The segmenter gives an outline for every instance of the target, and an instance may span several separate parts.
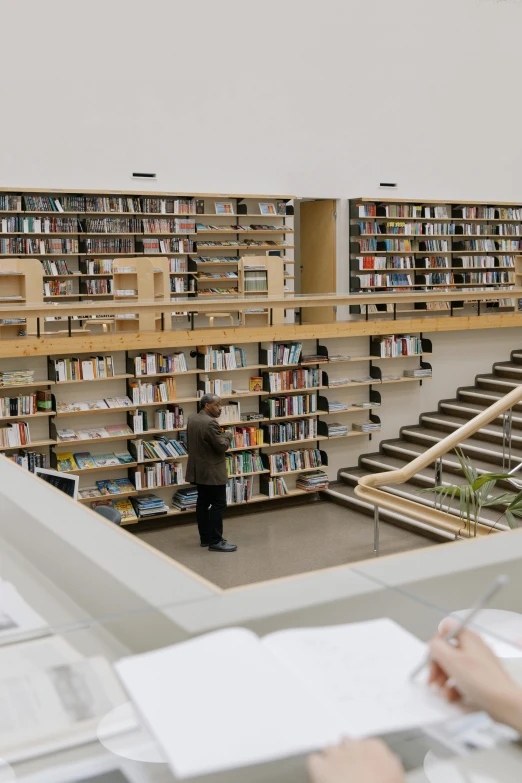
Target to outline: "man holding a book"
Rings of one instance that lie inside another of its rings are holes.
[[[198,493],[196,513],[201,546],[208,547],[209,551],[226,552],[236,551],[237,545],[229,544],[223,537],[223,514],[226,508],[226,486],[228,477],[225,453],[229,448],[233,436],[232,432],[222,432],[217,421],[221,413],[221,400],[217,395],[205,394],[200,400],[200,412],[188,420],[187,435],[189,455],[186,480],[197,485]]]

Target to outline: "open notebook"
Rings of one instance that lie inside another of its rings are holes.
[[[388,618],[366,622],[332,627],[289,630],[271,634],[261,639],[246,629],[229,629],[213,633],[173,646],[124,659],[115,664],[121,680],[160,743],[175,775],[179,777],[188,777],[244,766],[311,751],[346,736],[361,737],[434,723],[459,714],[457,708],[449,705],[424,685],[409,683],[409,676],[425,654],[425,644]]]

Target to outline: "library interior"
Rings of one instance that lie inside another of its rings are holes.
[[[522,778],[522,432],[522,177],[515,84],[521,63],[522,0],[291,0],[255,1],[91,0],[89,4],[26,0],[23,15],[15,3],[3,3],[4,39],[3,120],[0,135],[0,783],[266,783],[518,783]]]

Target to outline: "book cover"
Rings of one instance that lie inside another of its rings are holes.
[[[56,454],[57,466],[57,470],[62,471],[77,470],[78,467],[73,454],[71,453],[65,452],[60,454]]]
[[[118,486],[121,493],[126,493],[131,492],[135,490],[135,488],[131,481],[127,478],[115,478],[114,483]]]
[[[97,467],[103,467],[119,465],[121,464],[117,458],[114,453],[95,455],[94,458]]]
[[[79,469],[91,469],[96,467],[94,460],[90,452],[84,452],[80,453],[75,453],[74,456]]]
[[[263,390],[263,381],[262,377],[251,377],[249,381],[249,390],[252,392],[259,392]]]
[[[79,490],[79,499],[93,498],[102,496],[99,490],[95,485],[90,487],[86,487]]]
[[[108,407],[110,408],[129,407],[133,407],[133,403],[128,396],[123,397],[106,398],[105,401]]]
[[[127,464],[132,463],[135,461],[131,454],[127,451],[122,451],[124,452],[115,452],[115,456],[121,464]]]
[[[102,496],[103,495],[111,495],[120,494],[121,490],[114,481],[110,480],[97,480],[96,484]]]
[[[37,411],[43,411],[52,410],[52,395],[50,391],[42,390],[38,390],[36,394],[37,394]]]
[[[77,434],[80,440],[91,440],[102,439],[110,436],[109,435],[106,429],[102,427],[103,428],[96,428],[85,430],[78,430]]]
[[[113,425],[108,425],[105,429],[109,436],[112,437],[125,436],[127,435],[132,436],[134,433],[128,425],[124,424],[115,424]]]
[[[122,522],[126,521],[137,520],[137,517],[133,506],[130,499],[123,499],[114,500],[112,504],[122,515]]]
[[[75,441],[79,440],[78,434],[74,430],[70,429],[57,429],[57,437],[59,441]]]

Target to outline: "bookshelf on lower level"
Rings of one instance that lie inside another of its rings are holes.
[[[390,336],[370,339],[365,346],[348,338],[288,344],[252,343],[204,346],[197,350],[182,346],[168,349],[161,355],[133,350],[89,354],[0,359],[0,385],[4,372],[25,373],[22,386],[0,388],[0,397],[13,397],[44,391],[47,409],[0,419],[0,428],[19,421],[29,427],[30,439],[25,450],[42,456],[30,456],[31,464],[57,468],[66,454],[83,455],[80,460],[65,466],[65,470],[80,477],[80,491],[93,494],[80,499],[83,504],[137,498],[153,492],[169,507],[160,518],[191,514],[171,506],[177,488],[186,488],[186,421],[197,412],[198,394],[228,382],[227,392],[221,394],[223,402],[222,427],[235,430],[236,439],[227,455],[231,481],[248,483],[251,494],[245,505],[287,497],[303,497],[310,493],[296,486],[297,476],[328,468],[330,442],[365,443],[379,432],[384,389],[400,383],[422,384],[432,370],[425,360],[432,352],[431,342],[420,335]],[[139,453],[136,441],[153,443],[166,436],[174,454]],[[104,490],[123,485],[125,490],[116,495],[97,495],[97,481],[104,482]],[[286,482],[287,494],[268,497],[280,477]],[[175,466],[179,466],[179,483],[160,486]],[[272,377],[293,387],[283,391],[268,389]],[[148,484],[140,487],[132,483],[138,468]],[[286,470],[275,464],[278,452],[286,452]],[[145,433],[136,430],[136,421],[147,418]],[[338,353],[341,343],[344,350],[357,344],[354,355]],[[23,453],[15,444],[7,446],[6,454]],[[167,395],[162,399],[146,402],[148,394]],[[412,369],[423,373],[423,377],[404,377]],[[400,372],[394,369],[399,359],[405,360]],[[160,369],[168,367],[176,369],[161,374]],[[169,466],[159,478],[162,464]],[[293,467],[291,459],[304,460]],[[311,388],[299,385],[313,381]]]

